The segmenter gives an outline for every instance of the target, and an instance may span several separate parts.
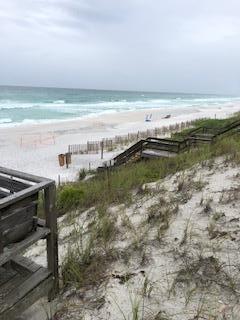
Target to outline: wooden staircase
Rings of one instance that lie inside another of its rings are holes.
[[[131,163],[138,161],[145,158],[173,157],[180,153],[185,151],[192,147],[202,144],[209,144],[214,142],[218,138],[227,133],[232,133],[237,131],[240,127],[240,120],[237,120],[222,128],[199,127],[190,131],[184,139],[180,140],[158,138],[154,137],[150,137],[144,140],[139,141],[126,150],[115,157],[110,163],[110,167],[117,167],[124,164]],[[98,171],[105,170],[107,166],[98,167]]]

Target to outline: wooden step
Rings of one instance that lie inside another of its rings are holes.
[[[1,267],[0,298],[0,320],[14,320],[20,314],[49,291],[52,285],[53,279],[52,274],[46,269],[36,264],[29,259],[19,256],[17,256]]]
[[[177,153],[173,152],[171,152],[163,150],[155,150],[147,149],[142,152],[142,158],[167,158],[174,157],[178,154]]]

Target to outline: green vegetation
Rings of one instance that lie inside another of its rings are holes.
[[[130,164],[108,172],[110,174],[104,173],[98,174],[93,178],[86,181],[81,181],[65,185],[58,190],[58,194],[57,203],[58,209],[62,214],[70,210],[75,209],[83,210],[95,206],[106,206],[112,204],[123,203],[131,200],[131,192],[134,190],[139,190],[144,183],[152,182],[163,178],[170,174],[189,168],[199,162],[211,159],[217,156],[226,155],[238,161],[240,158],[240,138],[236,135],[218,141],[212,145],[204,145],[172,158],[163,158],[139,162],[134,164]]]
[[[202,146],[186,153],[181,154],[174,158],[157,159],[133,164],[129,164],[108,173],[96,174],[95,177],[86,181],[82,181],[86,175],[86,170],[81,170],[79,174],[79,181],[74,183],[69,183],[58,189],[58,197],[57,201],[58,209],[61,214],[73,209],[86,209],[93,206],[101,206],[129,201],[131,198],[131,191],[140,188],[143,184],[161,179],[168,175],[190,167],[196,163],[218,156],[226,154],[227,155],[237,156],[240,149],[240,143],[237,136],[231,136],[220,140],[213,145]],[[227,119],[211,119],[195,120],[195,127],[203,126],[213,128],[219,128],[239,119],[239,114]],[[187,129],[174,135],[174,138],[184,137],[191,129]]]
[[[112,244],[115,238],[116,233],[116,228],[113,217],[103,208],[99,208],[93,222],[88,226],[87,235],[82,226],[75,225],[73,236],[74,242],[70,244],[67,256],[65,258],[62,265],[62,278],[64,286],[67,286],[73,284],[80,286],[91,284],[96,284],[100,282],[109,262],[113,260],[115,256],[112,248]]]
[[[106,272],[113,262],[121,259],[127,265],[132,255],[137,255],[139,259],[139,265],[143,266],[149,258],[147,249],[148,241],[154,241],[155,245],[164,241],[164,236],[179,208],[178,204],[187,202],[192,196],[193,191],[201,192],[206,184],[201,178],[194,179],[197,167],[190,173],[182,172],[177,175],[174,183],[177,191],[166,197],[165,192],[157,191],[159,195],[158,201],[149,206],[146,212],[146,219],[137,226],[132,222],[126,212],[121,213],[121,206],[118,212],[109,209],[109,205],[130,202],[133,192],[144,193],[142,186],[144,183],[153,182],[164,178],[169,175],[188,169],[198,163],[211,171],[215,157],[224,156],[224,161],[232,163],[240,163],[240,138],[238,133],[233,135],[222,137],[213,144],[202,145],[172,158],[162,158],[134,163],[101,173],[96,173],[91,179],[83,180],[86,174],[85,170],[79,173],[79,181],[67,184],[58,189],[57,205],[59,212],[63,214],[72,210],[80,210],[77,214],[91,207],[96,207],[83,215],[88,214],[87,226],[77,224],[71,236],[68,252],[63,262],[61,270],[63,286],[87,287],[100,285],[110,275]],[[172,286],[169,286],[169,295],[179,289],[178,285],[185,282],[192,285],[186,297],[186,305],[198,286],[199,274],[209,274],[201,270],[209,270],[214,282],[235,292],[235,288],[232,284],[232,278],[228,278],[219,266],[219,262],[212,257],[208,258],[199,257],[195,262],[183,247],[188,242],[188,235],[191,231],[189,218],[178,245],[185,250],[179,250],[179,254],[182,260],[182,265]],[[131,312],[126,316],[120,306],[115,302],[124,319],[141,319],[145,305],[144,299],[150,297],[153,287],[147,276],[144,280],[142,291],[131,300]],[[213,210],[212,198],[202,198],[200,204],[202,206],[201,213],[210,218],[207,229],[210,240],[226,234],[218,229],[218,221],[224,214]],[[220,200],[223,204],[239,199],[239,186],[224,193]],[[206,120],[196,121],[197,126],[205,125],[218,128],[225,125],[230,120]],[[129,233],[130,244],[123,250],[115,245],[125,233]],[[168,317],[162,310],[155,315],[154,319],[168,319]],[[203,289],[208,283],[208,278],[203,276],[202,285]],[[200,303],[197,312],[198,316],[202,311],[203,303]],[[124,281],[129,281],[127,273]],[[119,226],[118,217],[122,218]],[[148,238],[149,233],[153,234]],[[143,199],[153,195],[148,195]]]
[[[228,125],[234,121],[239,119],[239,115],[237,115],[232,117],[223,119],[204,119],[196,120],[195,122],[195,126],[198,127],[205,127],[214,129],[222,128],[227,125]]]
[[[224,119],[200,119],[195,121],[193,127],[195,128],[189,128],[185,129],[180,132],[175,132],[177,133],[172,134],[172,138],[177,139],[182,139],[186,137],[193,129],[201,127],[209,128],[213,130],[213,131],[219,129],[223,128],[223,127],[228,125],[234,121],[239,120],[239,114],[237,114],[232,117]]]
[[[84,180],[85,176],[86,178],[87,172],[84,168],[79,171],[79,176],[78,177],[80,181],[83,180]]]

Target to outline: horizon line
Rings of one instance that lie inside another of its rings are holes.
[[[54,89],[75,90],[96,91],[124,92],[141,93],[150,93],[169,94],[173,94],[202,95],[215,95],[222,96],[226,95],[233,96],[237,96],[237,94],[233,94],[227,93],[223,94],[217,93],[195,92],[171,91],[167,91],[143,90],[138,90],[118,89],[102,89],[90,88],[70,87],[64,87],[48,86],[22,85],[18,85],[0,84],[0,88],[3,87],[27,88],[42,89]]]

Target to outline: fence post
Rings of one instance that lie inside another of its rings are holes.
[[[101,159],[103,159],[103,153],[104,143],[102,139],[101,144]]]

